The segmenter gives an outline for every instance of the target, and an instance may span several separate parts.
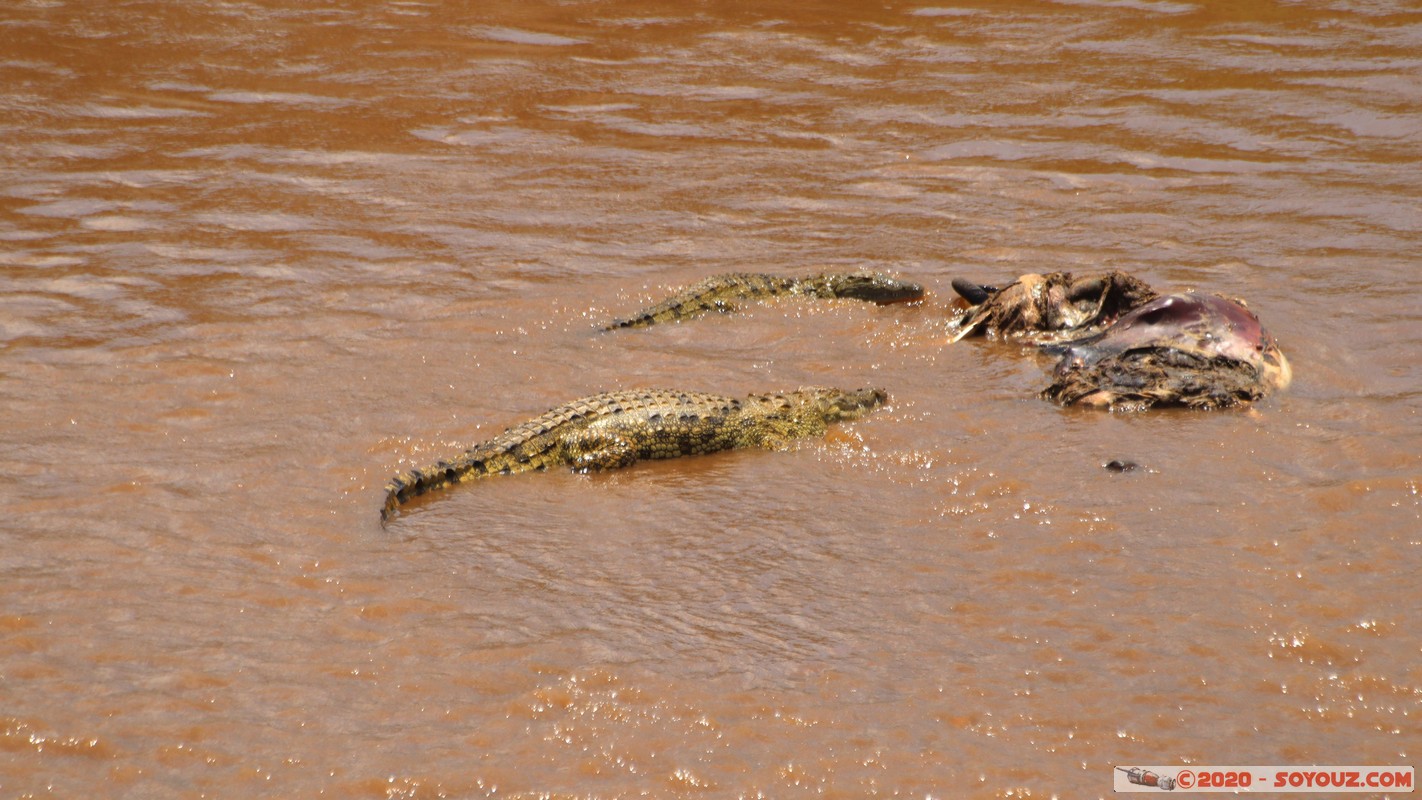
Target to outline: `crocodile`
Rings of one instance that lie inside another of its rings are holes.
[[[655,324],[690,319],[710,311],[727,313],[736,310],[743,301],[787,295],[820,298],[848,298],[883,304],[915,301],[925,296],[923,286],[877,273],[858,272],[854,273],[824,273],[802,277],[783,276],[759,273],[730,273],[713,276],[680,291],[668,298],[629,317],[615,320],[604,325],[603,330],[647,327]]]
[[[710,394],[659,389],[637,389],[593,395],[559,406],[459,455],[426,468],[402,472],[385,485],[386,499],[380,516],[384,525],[409,499],[435,489],[491,475],[520,473],[564,466],[579,472],[627,467],[642,459],[664,459],[746,447],[785,449],[793,439],[823,435],[830,423],[859,419],[887,401],[887,393],[874,387],[851,390],[811,387],[789,392],[754,394],[742,399]]]

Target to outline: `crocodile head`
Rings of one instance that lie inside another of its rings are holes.
[[[852,390],[844,390],[833,388],[806,387],[787,395],[797,402],[814,408],[828,422],[854,420],[862,417],[887,402],[888,396],[884,390],[875,388],[863,388]]]
[[[925,292],[923,286],[878,273],[861,272],[845,274],[828,274],[817,276],[816,280],[823,281],[830,294],[835,297],[855,299],[881,304],[889,304],[914,301],[921,299]]]
[[[1101,334],[1047,349],[1061,354],[1052,385],[1044,394],[1063,403],[1099,406],[1148,406],[1153,404],[1222,407],[1257,399],[1290,383],[1291,368],[1271,335],[1263,328],[1258,318],[1237,300],[1218,295],[1189,292],[1157,298],[1127,314]]]
[[[849,421],[859,419],[886,402],[889,396],[883,389],[865,388],[850,390],[820,387],[803,387],[795,391],[749,396],[746,403],[778,415],[783,415],[793,418],[802,417],[822,420],[826,422]]]
[[[959,279],[953,281],[953,288],[972,305],[954,324],[954,341],[976,334],[988,333],[1016,337],[1042,343],[1082,337],[1110,325],[1121,316],[1153,299],[1157,294],[1145,283],[1125,273],[1112,271],[1075,277],[1071,273],[1027,274],[1001,289],[981,286]]]

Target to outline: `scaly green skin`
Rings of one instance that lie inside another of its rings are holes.
[[[515,427],[449,461],[442,461],[428,468],[401,473],[385,486],[387,496],[382,512],[382,524],[406,501],[430,490],[494,474],[511,474],[565,466],[578,471],[621,468],[643,459],[661,459],[715,452],[740,447],[785,448],[792,439],[823,435],[829,423],[858,419],[886,401],[886,392],[870,388],[848,391],[830,388],[808,388],[792,392],[754,395],[740,399],[700,393],[647,389],[598,394],[568,403]]]
[[[605,325],[603,329],[646,327],[660,323],[689,319],[711,311],[727,313],[736,310],[742,301],[763,299],[775,296],[791,295],[821,298],[849,298],[884,304],[917,300],[925,294],[922,286],[875,273],[826,273],[803,277],[792,277],[753,273],[732,273],[710,277],[628,318],[616,320]]]

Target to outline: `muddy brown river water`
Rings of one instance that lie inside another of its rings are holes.
[[[1139,764],[1415,764],[1422,746],[1422,11],[1405,2],[1139,0],[787,2],[14,1],[0,12],[0,797],[78,798],[795,797],[1083,798],[1112,795],[1112,766]],[[1246,411],[1119,414],[1061,409],[1037,398],[1049,361],[1004,341],[947,342],[950,279],[1123,268],[1166,290],[1201,288],[1246,297],[1294,363],[1294,386]],[[654,385],[735,395],[809,384],[886,388],[890,407],[786,452],[735,452],[592,475],[553,472],[464,485],[380,528],[381,485],[397,471],[450,455],[562,402],[598,391]],[[930,297],[907,307],[786,300],[680,325],[598,334],[595,325],[715,272],[879,269],[923,282]]]

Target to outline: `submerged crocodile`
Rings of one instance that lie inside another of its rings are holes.
[[[844,298],[886,304],[918,300],[924,296],[923,286],[876,273],[825,273],[803,277],[795,277],[756,273],[734,273],[712,276],[632,316],[607,323],[602,330],[645,327],[660,323],[689,319],[710,311],[729,312],[736,310],[743,301],[787,295],[820,298]]]
[[[829,423],[859,419],[888,400],[884,390],[869,388],[848,391],[831,388],[803,388],[793,392],[756,394],[740,399],[709,394],[669,390],[641,389],[599,394],[570,402],[511,429],[455,458],[397,475],[385,487],[387,495],[380,517],[386,523],[407,500],[431,490],[491,475],[520,473],[564,466],[579,472],[625,467],[644,459],[663,459],[747,447],[783,449],[794,439],[823,435]]]

